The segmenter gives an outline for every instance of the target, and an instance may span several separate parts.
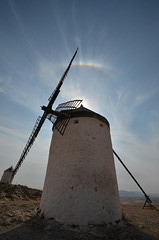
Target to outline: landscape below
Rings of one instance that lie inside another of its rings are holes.
[[[121,192],[121,203],[123,222],[113,226],[94,226],[90,225],[86,226],[67,226],[61,223],[55,222],[57,220],[40,218],[37,214],[42,192],[41,190],[33,189],[26,186],[6,184],[0,183],[0,239],[21,239],[25,240],[30,239],[50,239],[57,240],[64,239],[69,240],[73,239],[92,240],[108,240],[112,239],[119,240],[127,240],[131,239],[138,240],[138,239],[143,240],[159,239],[159,216],[158,212],[149,207],[143,209],[144,199],[142,196],[128,192]],[[155,197],[151,197],[156,208],[159,209],[159,198]]]

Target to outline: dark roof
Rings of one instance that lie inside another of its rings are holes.
[[[13,171],[13,166],[11,166],[11,167],[5,170],[5,172],[9,172]]]
[[[71,118],[80,117],[87,117],[99,119],[101,121],[107,124],[108,128],[109,127],[109,123],[107,119],[99,114],[92,111],[84,107],[83,106],[82,104],[80,107],[74,110],[64,110],[60,112],[69,113],[67,114],[71,115]],[[61,118],[57,118],[57,120],[55,124],[58,122],[58,119],[60,122]],[[63,117],[62,119],[64,119]]]

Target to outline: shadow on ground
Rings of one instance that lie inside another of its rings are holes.
[[[50,239],[55,240],[63,240],[61,239],[70,240],[76,239],[79,240],[130,240],[128,239],[135,240],[155,240],[159,239],[149,235],[141,231],[134,226],[128,223],[120,224],[121,225],[107,227],[105,226],[94,226],[90,225],[81,227],[75,226],[67,226],[59,223],[54,220],[48,220],[42,219],[38,217],[35,217],[30,220],[20,225],[13,229],[3,233],[2,232],[0,236],[0,240],[30,240],[34,239],[42,240],[46,240]]]

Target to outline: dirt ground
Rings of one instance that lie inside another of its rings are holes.
[[[131,239],[138,240],[150,240],[159,239],[159,213],[151,208],[142,209],[143,200],[121,199],[121,203],[124,222],[120,223],[115,226],[94,226],[90,225],[81,227],[77,226],[67,226],[59,223],[52,219],[49,220],[41,218],[37,216],[37,207],[39,206],[41,195],[41,190],[31,189],[24,186],[0,184],[0,240],[36,240],[34,239],[43,240],[59,240],[63,239],[67,240],[71,240],[75,239],[80,240],[127,240]],[[159,199],[154,202],[155,206],[159,209]]]

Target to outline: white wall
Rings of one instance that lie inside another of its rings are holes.
[[[103,224],[111,222],[121,219],[121,213],[115,169],[109,128],[106,124],[95,118],[83,117],[69,119],[70,121],[63,136],[56,130],[54,130],[51,144],[48,164],[44,186],[40,208],[45,217],[53,217],[58,221],[67,224],[75,224],[79,225],[88,224]],[[78,119],[78,123],[73,122]]]

